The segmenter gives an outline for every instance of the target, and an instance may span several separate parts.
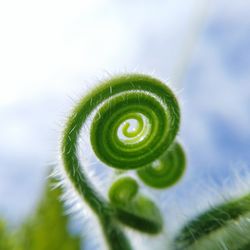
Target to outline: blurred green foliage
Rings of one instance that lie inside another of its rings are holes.
[[[12,240],[10,235],[8,231],[7,230],[6,223],[2,220],[0,220],[0,249],[3,250],[9,250],[13,249]]]
[[[47,183],[41,199],[33,213],[16,231],[7,231],[6,224],[0,221],[0,250],[81,250],[81,238],[77,235],[71,235],[68,230],[68,225],[69,219],[67,215],[65,215],[62,202],[60,201],[61,189],[57,188],[52,190],[52,184],[54,180],[50,179]]]

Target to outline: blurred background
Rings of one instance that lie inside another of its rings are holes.
[[[250,2],[243,0],[234,1],[180,0],[133,1],[95,0],[46,0],[42,1],[32,0],[10,0],[0,2],[0,190],[0,215],[11,225],[18,225],[31,213],[41,198],[48,173],[50,164],[58,161],[57,151],[60,134],[65,117],[76,100],[92,85],[110,74],[133,72],[149,73],[171,84],[180,100],[182,108],[182,122],[179,137],[186,150],[188,159],[188,169],[182,183],[172,190],[177,199],[182,198],[186,188],[196,181],[205,183],[212,180],[217,185],[222,185],[226,179],[232,177],[238,169],[250,169]]]

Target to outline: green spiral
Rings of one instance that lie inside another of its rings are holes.
[[[120,206],[123,206],[127,204],[137,195],[139,187],[137,183],[133,178],[129,177],[124,177],[120,179],[113,183],[109,191],[109,198],[111,201],[113,203]]]
[[[185,170],[186,162],[184,151],[179,143],[176,142],[171,145],[169,149],[165,151],[165,153],[158,158],[158,159],[142,168],[137,171],[138,175],[144,183],[152,187],[157,188],[165,188],[174,185],[182,176]]]
[[[133,178],[129,177],[123,177],[112,184],[109,193],[109,197],[111,202],[116,208],[117,216],[122,223],[133,228],[147,233],[154,234],[161,232],[163,220],[160,212],[156,205],[150,200],[146,197],[139,194],[138,191],[138,184]]]
[[[214,250],[221,250],[225,249],[232,250],[248,250],[250,245],[250,194],[234,199],[228,201],[222,204],[216,206],[198,216],[186,224],[179,234],[176,238],[174,244],[174,250],[205,250],[209,249]]]
[[[130,243],[122,231],[119,223],[128,213],[118,213],[117,210],[121,211],[111,204],[97,192],[87,176],[84,166],[81,165],[78,155],[78,143],[81,130],[87,119],[93,114],[94,116],[91,127],[90,136],[92,147],[98,158],[103,162],[112,167],[124,170],[138,168],[156,160],[165,152],[174,140],[179,128],[180,112],[176,98],[170,89],[160,81],[149,76],[138,74],[129,74],[115,77],[103,82],[91,92],[81,99],[74,109],[69,117],[62,135],[61,148],[62,163],[67,176],[79,195],[90,207],[99,219],[107,243],[110,249],[115,250],[127,250],[131,249]],[[134,204],[136,212],[144,209],[153,210],[143,212],[144,214],[153,212],[154,208],[150,201],[143,197],[139,197]]]
[[[113,96],[116,91],[121,88],[123,92],[119,92],[100,107],[92,123],[91,130],[91,142],[93,149],[100,160],[112,167],[122,169],[132,169],[141,167],[158,158],[169,146],[173,141],[178,131],[179,125],[179,108],[176,100],[170,89],[159,81],[150,77],[146,77],[141,75],[134,75],[113,79],[110,83]]]

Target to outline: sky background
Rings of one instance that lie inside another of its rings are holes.
[[[221,186],[227,178],[232,178],[236,171],[244,168],[250,170],[250,2],[243,0],[235,1],[175,0],[138,1],[90,0],[81,1],[47,0],[41,1],[33,0],[11,1],[0,1],[0,192],[0,213],[14,223],[19,221],[31,211],[39,196],[50,164],[57,161],[58,142],[62,126],[68,112],[76,100],[95,83],[111,74],[130,72],[139,72],[151,74],[171,84],[180,100],[182,109],[182,122],[179,137],[187,152],[188,169],[182,183],[172,190],[180,199],[187,187],[198,181],[205,183],[211,180]]]

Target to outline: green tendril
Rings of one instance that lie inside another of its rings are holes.
[[[160,219],[160,214],[154,203],[144,197],[137,195],[132,200],[126,208],[122,210],[110,203],[96,191],[86,174],[85,168],[81,164],[77,153],[79,137],[82,127],[86,122],[90,115],[94,114],[94,118],[91,125],[90,137],[93,150],[98,158],[103,162],[110,166],[121,170],[136,169],[156,160],[165,152],[172,143],[179,129],[180,113],[177,101],[173,93],[168,87],[158,80],[149,76],[137,74],[122,75],[103,82],[91,92],[80,100],[68,119],[62,138],[61,147],[62,160],[65,171],[70,181],[79,195],[90,207],[99,219],[107,243],[110,249],[115,250],[131,250],[130,244],[120,227],[119,221],[127,221],[130,225],[143,231],[159,231],[161,227]],[[122,194],[125,198],[129,199],[130,195]]]
[[[103,104],[99,109],[91,125],[91,141],[93,149],[100,160],[112,167],[122,169],[133,169],[144,166],[158,158],[169,146],[173,141],[178,131],[180,115],[178,104],[171,90],[159,81],[153,78],[140,75],[135,75],[131,76],[125,76],[114,79],[107,84],[111,85],[113,97]],[[138,125],[131,131],[128,129],[133,126],[132,120]]]
[[[155,204],[150,200],[142,195],[138,194],[138,185],[136,181],[130,177],[125,177],[116,181],[111,187],[109,193],[109,197],[112,204],[116,207],[116,211],[118,219],[124,224],[128,226],[146,233],[155,234],[160,232],[162,228],[162,219],[161,214],[159,210]]]
[[[133,178],[129,177],[126,177],[122,178],[113,183],[109,191],[109,198],[112,203],[118,205],[122,206],[127,204],[135,197],[138,192],[138,190],[139,188],[137,183]]]
[[[205,212],[186,224],[179,235],[176,237],[174,245],[175,245],[174,249],[179,250],[208,250],[206,249],[219,250],[227,249],[234,250],[248,250],[250,245],[250,194],[249,194],[242,197],[228,201],[223,204],[216,206]]]
[[[138,170],[137,171],[138,175],[144,183],[152,187],[157,188],[164,188],[169,187],[175,184],[179,181],[183,174],[185,170],[186,165],[186,161],[184,151],[179,143],[173,143],[169,149],[159,158],[153,162]]]

